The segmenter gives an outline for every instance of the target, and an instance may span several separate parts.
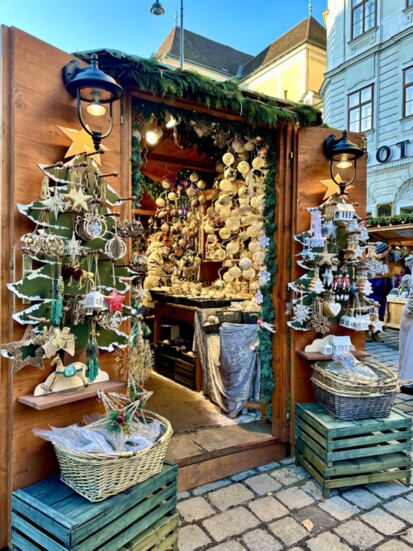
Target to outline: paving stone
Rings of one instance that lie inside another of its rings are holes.
[[[234,474],[236,475],[231,476],[231,480],[237,482],[241,481],[256,474],[256,471],[254,470],[248,470],[240,473]]]
[[[295,463],[295,459],[292,457],[288,457],[279,461],[279,464],[284,465],[289,465]]]
[[[179,551],[193,551],[197,549],[201,549],[205,546],[211,543],[210,539],[201,528],[195,525],[188,525],[179,529],[178,542],[178,547]]]
[[[391,502],[384,505],[385,509],[400,518],[408,522],[413,526],[413,503],[406,499],[402,498],[398,498]]]
[[[245,480],[244,483],[250,487],[254,492],[260,496],[266,495],[273,492],[277,491],[281,489],[282,485],[271,476],[267,473],[264,473],[251,477]]]
[[[329,532],[325,532],[306,542],[308,547],[312,551],[351,551],[351,548],[345,544],[340,542],[339,538],[335,535]]]
[[[291,510],[311,505],[315,500],[305,492],[299,488],[292,487],[284,490],[282,490],[276,493],[275,496],[278,499]]]
[[[283,549],[279,542],[263,529],[257,529],[252,531],[248,532],[242,537],[241,541],[245,544],[248,551],[279,551]]]
[[[400,531],[405,527],[404,523],[397,519],[393,516],[383,510],[379,508],[374,509],[360,516],[361,520],[366,522],[378,531],[386,535],[392,535]]]
[[[177,494],[177,500],[180,501],[189,498],[191,494],[187,491],[182,491]]]
[[[403,540],[404,540],[409,543],[413,544],[413,528],[410,528],[410,529],[406,531],[406,533],[402,535]]]
[[[413,492],[410,492],[410,493],[404,496],[404,497],[410,501],[412,501],[413,503]]]
[[[407,403],[401,403],[397,405],[397,408],[401,410],[406,413],[409,413],[413,411],[413,407],[411,404]]]
[[[274,462],[261,466],[259,466],[257,470],[261,472],[266,472],[271,471],[280,467],[281,463],[282,462],[276,461],[278,462]],[[289,459],[292,461],[294,461],[290,458],[286,458]],[[281,461],[285,461],[287,460],[283,460]]]
[[[367,549],[377,544],[383,540],[383,536],[360,521],[356,520],[351,520],[337,527],[334,531],[350,545],[353,545],[356,549],[361,550]]]
[[[254,497],[253,493],[240,483],[234,483],[227,487],[222,488],[208,494],[208,499],[215,507],[221,511],[224,511],[234,506],[239,505],[253,498]]]
[[[403,484],[397,481],[390,481],[386,482],[382,482],[367,484],[366,489],[373,492],[381,498],[386,499],[405,493],[409,492],[409,488]]]
[[[187,522],[191,522],[202,519],[209,516],[215,512],[213,508],[210,505],[203,497],[199,496],[186,500],[182,503],[178,503],[177,507],[178,511],[183,518]]]
[[[228,538],[242,533],[249,529],[255,528],[261,522],[249,511],[243,507],[238,507],[216,515],[206,520],[202,521],[202,525],[207,531],[218,543]]]
[[[193,495],[198,496],[229,485],[230,483],[231,485],[231,480],[229,479],[222,479],[217,481],[203,485],[193,489],[192,491]]]
[[[220,544],[211,548],[209,548],[209,551],[245,551],[246,548],[240,544],[240,543],[233,540],[232,541],[226,542],[222,544]]]
[[[359,508],[345,500],[339,496],[335,496],[319,504],[320,508],[321,508],[337,519],[341,521],[346,519],[358,513],[359,512]]]
[[[374,494],[362,488],[355,488],[342,493],[342,497],[349,501],[350,501],[361,509],[369,509],[377,505],[381,500]]]
[[[322,495],[322,489],[321,485],[317,482],[315,480],[311,479],[304,484],[299,487],[303,490],[316,500],[319,501],[324,499]],[[331,490],[330,496],[338,495],[337,494],[337,490]]]
[[[306,469],[301,466],[291,465],[287,467],[283,467],[272,472],[271,475],[273,477],[281,483],[285,485],[290,485],[295,484],[300,481],[309,478],[311,476]]]
[[[266,523],[272,520],[274,520],[289,514],[288,509],[273,497],[269,496],[260,499],[256,499],[250,502],[248,506],[250,509],[262,522]]]
[[[411,551],[412,547],[402,542],[398,539],[397,540],[393,539],[388,541],[382,545],[378,547],[377,546],[375,551]]]
[[[312,534],[318,534],[326,530],[330,529],[337,524],[337,520],[330,515],[324,511],[317,505],[313,505],[302,509],[292,515],[301,525],[307,519],[313,523]]]
[[[268,529],[276,535],[287,547],[295,543],[308,536],[307,530],[291,517],[285,517],[268,525]]]

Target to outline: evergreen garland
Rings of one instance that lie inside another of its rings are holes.
[[[152,59],[144,59],[137,56],[132,56],[116,50],[101,50],[74,54],[81,59],[89,62],[91,53],[96,53],[100,56],[99,60],[100,68],[118,80],[122,86],[135,86],[142,92],[161,97],[174,97],[191,99],[210,108],[229,110],[240,114],[248,124],[255,126],[264,125],[272,127],[276,126],[278,119],[282,119],[297,122],[304,126],[316,124],[320,117],[320,112],[311,106],[275,99],[255,92],[242,90],[235,78],[224,81],[217,81],[189,70],[183,70],[173,69]]]
[[[275,316],[272,293],[273,288],[277,271],[275,244],[274,236],[276,229],[275,217],[276,197],[275,185],[276,169],[276,164],[275,137],[268,132],[265,138],[265,142],[268,147],[267,157],[267,161],[269,169],[266,177],[265,186],[265,200],[263,214],[265,235],[269,238],[269,242],[264,261],[267,270],[271,275],[271,279],[260,288],[263,298],[261,316],[264,321],[272,324]],[[272,333],[264,328],[259,331],[259,344],[258,349],[261,361],[261,397],[262,401],[271,403],[271,400],[274,387],[272,346]]]
[[[402,214],[389,216],[384,216],[368,218],[366,221],[366,225],[369,227],[382,226],[397,225],[407,223],[413,223],[413,214],[406,213]]]

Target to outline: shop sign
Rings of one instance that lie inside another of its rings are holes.
[[[403,159],[409,156],[407,152],[407,146],[411,140],[407,139],[397,143],[393,146],[384,145],[378,148],[376,152],[376,160],[380,163],[384,163],[388,162],[392,159],[394,148],[398,148],[397,153],[398,151],[398,160]]]

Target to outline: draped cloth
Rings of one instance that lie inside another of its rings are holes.
[[[403,310],[400,326],[399,339],[399,377],[405,379],[413,380],[413,277],[411,280],[409,295]]]
[[[209,315],[215,314],[215,310],[208,309],[196,310],[195,325],[194,348],[200,356],[203,373],[203,392],[231,418],[236,417],[241,411],[248,400],[258,401],[260,393],[259,385],[260,375],[259,360],[254,346],[258,338],[259,325],[255,324],[241,324],[223,323],[220,329],[220,334],[206,334],[202,326]]]

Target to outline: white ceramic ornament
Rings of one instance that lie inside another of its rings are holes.
[[[251,259],[247,257],[244,257],[240,259],[239,265],[240,269],[244,271],[249,269],[252,267],[252,263]]]

